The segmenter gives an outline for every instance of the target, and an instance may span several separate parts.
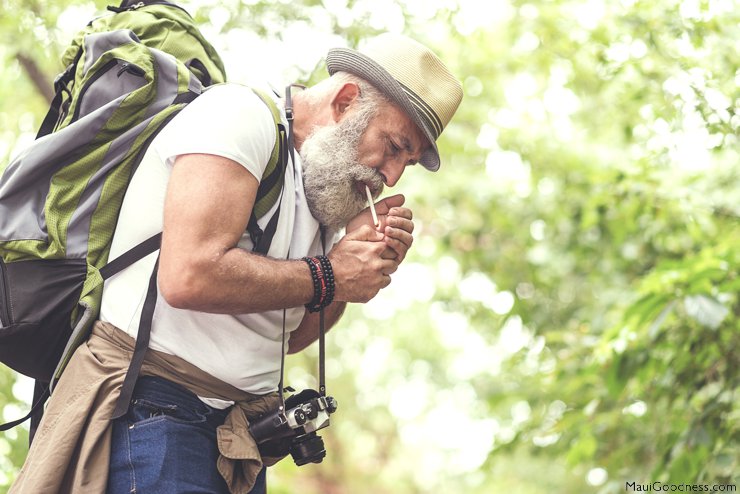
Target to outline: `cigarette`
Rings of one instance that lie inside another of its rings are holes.
[[[365,188],[367,196],[368,202],[372,216],[373,222],[376,227],[379,227],[380,225],[375,208],[375,207],[371,192],[368,186],[366,185],[365,184]]]

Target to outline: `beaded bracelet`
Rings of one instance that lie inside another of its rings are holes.
[[[331,264],[328,258],[322,255],[318,257],[323,269],[324,275],[326,280],[327,290],[326,299],[327,297],[326,305],[328,305],[333,301],[335,289],[335,281]]]
[[[314,295],[311,301],[305,305],[309,312],[318,312],[330,304],[333,300],[335,289],[335,281],[331,264],[327,257],[322,255],[315,257],[305,257],[301,259],[308,264],[311,272],[314,290]]]
[[[312,258],[304,257],[303,259],[308,265],[310,269],[313,283],[314,291],[314,295],[311,301],[307,305],[306,303],[306,307],[313,306],[320,302],[321,286],[321,280],[317,272],[317,267]]]

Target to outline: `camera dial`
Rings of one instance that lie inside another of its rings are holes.
[[[293,418],[296,424],[298,425],[302,425],[306,423],[308,417],[307,416],[303,409],[299,408],[296,408],[293,414]]]

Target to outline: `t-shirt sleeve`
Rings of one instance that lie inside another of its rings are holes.
[[[276,140],[275,124],[271,112],[265,103],[248,87],[234,84],[226,84],[211,87],[182,110],[160,133],[156,141],[156,150],[161,160],[169,167],[173,166],[176,156],[194,153],[217,155],[230,159],[242,165],[260,181],[270,157]]]

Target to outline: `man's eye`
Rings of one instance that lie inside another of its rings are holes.
[[[398,154],[401,150],[401,149],[394,141],[390,140],[388,140],[391,150],[394,154]]]

